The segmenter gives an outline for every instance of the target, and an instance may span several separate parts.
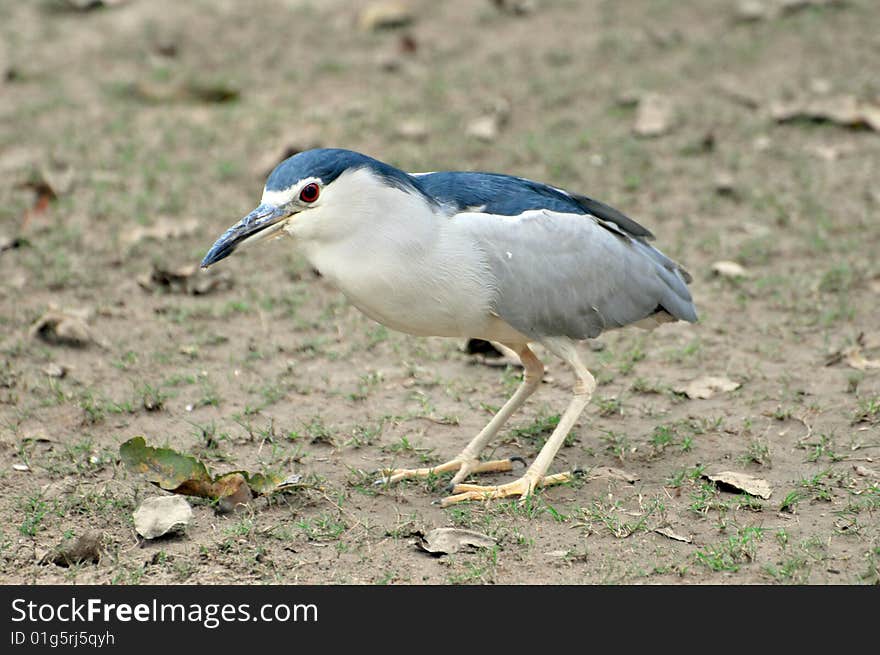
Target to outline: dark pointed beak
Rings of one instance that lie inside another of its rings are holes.
[[[205,256],[201,263],[201,268],[206,268],[232,254],[238,246],[250,238],[268,230],[267,236],[281,227],[280,222],[291,215],[291,211],[268,204],[262,204],[226,231],[214,244]],[[275,229],[270,230],[275,225]]]

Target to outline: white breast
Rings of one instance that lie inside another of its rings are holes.
[[[342,291],[351,302],[369,317],[393,329],[422,336],[486,336],[497,329],[492,313],[494,281],[473,239],[463,232],[454,228],[450,219],[420,197],[375,181],[369,171],[360,170],[345,174],[327,187],[323,197],[325,205],[294,218],[288,231],[300,244],[311,264]],[[347,201],[336,203],[330,193],[336,193]]]

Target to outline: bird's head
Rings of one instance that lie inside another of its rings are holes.
[[[232,254],[239,246],[280,235],[283,231],[304,238],[319,238],[345,234],[351,227],[348,223],[363,207],[389,189],[404,191],[409,195],[430,202],[414,178],[391,166],[356,152],[340,149],[316,149],[301,152],[281,162],[268,177],[259,206],[220,236],[201,262],[201,267],[206,268]]]

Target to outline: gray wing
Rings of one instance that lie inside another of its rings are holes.
[[[514,217],[473,213],[457,215],[454,219],[466,230],[482,252],[496,287],[493,310],[503,319],[525,335],[535,339],[546,336],[566,336],[576,339],[595,337],[605,330],[634,323],[663,311],[676,319],[694,322],[697,316],[686,282],[690,278],[678,265],[642,239],[633,237],[593,216],[537,210]]]

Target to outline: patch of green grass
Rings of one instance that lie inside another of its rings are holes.
[[[677,435],[677,433],[674,425],[669,425],[664,424],[655,426],[650,438],[650,443],[656,452],[661,452],[668,446],[673,443]]]
[[[618,460],[623,461],[628,453],[631,452],[631,446],[626,436],[611,431],[607,431],[599,436],[600,441],[604,442],[606,451],[611,452]]]
[[[700,464],[693,467],[677,470],[667,481],[667,486],[674,488],[681,488],[685,482],[693,482],[700,479],[705,470],[705,465]]]
[[[691,502],[689,508],[692,512],[702,515],[707,515],[709,511],[716,510],[723,513],[730,509],[729,503],[719,500],[720,493],[716,486],[706,481],[702,481],[699,486],[690,495]]]
[[[852,424],[866,423],[870,425],[876,425],[880,424],[880,396],[875,396],[870,398],[860,398],[858,401],[858,407],[852,418]]]
[[[835,452],[832,437],[823,433],[819,438],[819,442],[805,443],[798,444],[809,452],[807,459],[808,462],[814,463],[826,458],[831,462],[835,462],[839,461],[843,458]]]
[[[780,504],[779,509],[781,511],[792,513],[796,510],[797,505],[802,498],[802,493],[796,490],[789,491]]]
[[[367,398],[371,390],[375,389],[384,379],[381,371],[373,371],[360,377],[357,391],[347,395],[349,399],[355,401],[362,401]]]
[[[37,532],[44,528],[43,523],[44,519],[50,511],[50,507],[48,503],[38,495],[33,495],[26,498],[20,503],[19,507],[22,517],[22,521],[19,527],[19,531],[22,535],[30,537],[36,536]]]
[[[599,415],[603,417],[618,416],[623,416],[623,407],[622,400],[618,397],[599,397],[596,401]]]
[[[592,531],[595,524],[600,525],[613,536],[619,539],[626,538],[637,532],[649,532],[648,522],[651,517],[656,514],[662,515],[665,511],[665,506],[657,499],[653,499],[640,509],[631,520],[621,519],[620,514],[625,512],[620,501],[613,502],[606,502],[594,501],[589,508],[580,508],[583,519],[579,524],[586,527]]]
[[[518,427],[511,430],[510,434],[512,438],[522,438],[531,441],[535,441],[539,446],[544,444],[558,424],[560,419],[560,414],[540,414],[529,424]],[[564,444],[568,446],[572,444],[574,439],[572,431],[566,437]]]
[[[777,581],[801,584],[806,582],[810,571],[810,564],[807,558],[801,555],[794,555],[775,565],[769,564],[764,567],[764,571],[771,577]]]
[[[765,529],[757,526],[739,528],[736,535],[732,535],[727,540],[698,551],[694,556],[696,562],[715,572],[737,572],[741,566],[754,560],[756,549],[756,542],[762,538]]]
[[[371,446],[381,437],[386,420],[382,419],[372,425],[368,425],[358,424],[354,426],[350,437],[345,443],[346,446],[350,446],[356,448],[361,448]]]
[[[700,361],[702,350],[702,341],[696,337],[683,346],[668,350],[664,354],[667,361],[679,364],[695,363]]]
[[[670,393],[670,388],[655,382],[653,383],[648,381],[643,378],[636,378],[630,386],[629,390],[635,393],[648,394],[663,394]]]
[[[834,266],[823,274],[820,279],[818,285],[819,292],[837,294],[847,292],[852,288],[854,281],[853,271],[847,263],[841,263]]]
[[[480,549],[476,555],[476,560],[467,560],[462,568],[448,575],[448,583],[457,585],[464,584],[489,583],[494,582],[499,560],[500,546],[496,545],[489,548]]]
[[[805,478],[800,481],[799,486],[806,490],[810,493],[812,500],[831,501],[832,497],[831,489],[827,482],[833,473],[829,470],[818,473],[810,478]]]
[[[306,535],[309,540],[316,541],[331,541],[341,536],[348,528],[345,522],[338,517],[326,512],[316,517],[305,517],[296,523],[296,526]]]
[[[763,467],[770,467],[772,463],[769,450],[769,446],[765,443],[756,439],[751,439],[748,445],[746,452],[742,455],[738,457],[738,461],[743,464],[753,463]]]

